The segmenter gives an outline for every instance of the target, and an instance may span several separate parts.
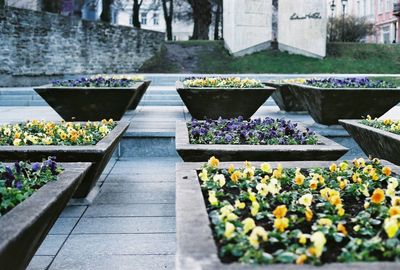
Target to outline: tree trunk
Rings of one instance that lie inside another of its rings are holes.
[[[139,14],[141,5],[143,1],[144,0],[133,0],[133,8],[132,19],[132,23],[134,27],[141,28],[141,24],[139,18]]]
[[[167,40],[170,40],[170,42],[173,38],[172,28],[173,14],[173,0],[162,0],[163,11],[164,17],[166,24]],[[168,9],[167,5],[167,3],[168,1],[170,5]]]
[[[111,21],[111,5],[113,1],[114,0],[102,0],[102,12],[100,17],[101,21],[110,23]]]
[[[60,13],[61,11],[61,1],[57,0],[56,1],[52,0],[43,0],[42,5],[42,10],[46,12],[56,13]]]
[[[188,1],[192,8],[194,25],[193,32],[191,39],[197,39],[208,40],[209,38],[209,27],[211,23],[212,19],[211,8],[211,3],[207,0],[188,0]]]
[[[222,4],[222,0],[217,0],[217,7],[215,15],[214,30],[214,40],[219,40],[219,29],[221,18]]]
[[[5,7],[5,0],[0,0],[0,9],[4,9]]]

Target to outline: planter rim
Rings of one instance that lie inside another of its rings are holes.
[[[242,150],[247,150],[262,151],[273,150],[277,152],[281,151],[286,152],[290,150],[300,150],[304,151],[315,150],[333,150],[331,149],[339,150],[348,151],[348,148],[345,147],[325,137],[315,133],[320,144],[312,145],[262,145],[228,144],[191,144],[189,138],[189,133],[186,121],[176,121],[176,150],[191,149],[194,147],[197,149],[203,150],[209,149],[211,146],[213,150],[235,151]],[[305,130],[305,127],[298,122],[292,122],[298,124],[297,127],[301,130]],[[255,145],[258,149],[254,150]]]
[[[394,88],[325,88],[313,86],[306,85],[302,84],[292,83],[288,83],[288,85],[291,85],[303,88],[316,90],[325,91],[336,91],[340,90],[347,91],[351,90],[356,91],[400,91],[400,87]]]
[[[197,174],[204,162],[186,162],[176,164],[176,217],[177,239],[176,266],[178,270],[215,269],[225,270],[234,269],[252,270],[253,269],[266,270],[270,269],[274,270],[291,269],[289,270],[305,269],[326,269],[330,270],[343,269],[397,269],[399,265],[397,262],[381,261],[383,262],[327,263],[321,266],[306,265],[286,264],[255,265],[236,262],[228,264],[222,263],[218,256],[218,250],[214,239],[211,225]],[[279,163],[285,168],[296,168],[329,167],[331,161],[286,161],[282,162],[268,162],[274,169]],[[231,164],[239,168],[243,168],[243,162],[221,162],[219,168],[227,168]],[[381,159],[382,164],[391,166],[396,175],[400,173],[400,167]],[[258,167],[264,162],[252,162],[253,165]]]
[[[135,90],[142,84],[148,80],[142,80],[144,81],[139,81],[135,82],[132,86],[126,87],[87,87],[79,86],[75,87],[71,86],[54,86],[51,84],[42,85],[42,86],[33,87],[34,90],[47,89],[63,89],[67,90],[68,89],[87,90]]]
[[[253,90],[251,91],[258,90],[275,90],[275,88],[267,86],[265,83],[261,83],[264,84],[264,87],[257,88],[251,87],[247,88],[229,87],[205,87],[188,87],[184,86],[182,81],[176,81],[176,86],[177,90],[190,90],[209,91],[222,90],[226,91],[241,90],[245,91],[246,90]]]
[[[359,122],[363,119],[351,119],[349,120],[345,119],[341,119],[340,118],[339,123],[343,125],[343,124],[352,125],[362,129],[365,129],[374,132],[378,133],[384,136],[389,137],[396,140],[400,140],[400,135],[387,131],[377,128],[365,125]]]
[[[75,179],[80,176],[86,173],[91,166],[91,162],[69,162],[67,163],[57,163],[65,170],[60,174],[59,174],[56,181],[52,181],[47,183],[36,191],[29,197],[20,203],[4,215],[0,217],[0,228],[13,228],[12,231],[4,232],[0,234],[0,251],[4,249],[12,239],[16,239],[18,236],[18,232],[22,231],[27,227],[35,223],[35,220],[38,220],[42,214],[53,202],[55,198],[61,196],[65,187],[69,186],[71,179]],[[33,204],[38,207],[28,207]]]
[[[73,145],[69,146],[65,145],[40,145],[18,146],[9,145],[5,146],[0,146],[0,152],[18,152],[25,151],[34,152],[51,151],[55,151],[55,153],[60,152],[78,152],[82,151],[96,153],[104,152],[108,148],[110,144],[113,140],[113,138],[118,137],[120,134],[125,132],[129,128],[130,123],[126,121],[118,121],[116,125],[113,130],[98,142],[94,145]],[[22,122],[11,122],[7,124],[20,123]],[[80,123],[84,124],[85,122],[72,122],[75,123]]]

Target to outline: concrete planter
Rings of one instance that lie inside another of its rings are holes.
[[[339,121],[345,129],[349,132],[351,136],[357,143],[365,153],[367,155],[387,160],[396,164],[400,166],[400,135],[399,135],[359,123],[360,120],[341,120]]]
[[[336,160],[346,153],[348,149],[325,137],[317,135],[321,144],[313,145],[228,145],[194,144],[190,144],[188,129],[186,123],[182,121],[178,121],[176,125],[176,150],[181,157],[186,162],[202,161],[206,162],[211,156],[216,156],[222,161],[239,161],[243,160],[274,161],[283,160],[281,161],[304,160]]]
[[[280,109],[280,110],[288,112],[292,112],[305,111],[307,110],[306,106],[298,99],[296,97],[290,90],[289,88],[289,84],[285,83],[277,83],[267,82],[266,85],[275,88],[276,90],[272,95],[272,97]]]
[[[65,121],[88,121],[86,120],[96,121],[106,119],[120,120],[137,95],[139,89],[145,82],[139,82],[130,88],[123,87],[119,88],[99,87],[56,87],[49,85],[33,88]]]
[[[292,85],[291,90],[299,100],[303,100],[309,113],[315,121],[320,124],[329,125],[338,124],[339,119],[357,119],[369,115],[372,117],[379,117],[385,113],[400,102],[400,89],[395,88],[375,89],[334,88],[327,88],[327,89],[301,85]]]
[[[151,82],[152,81],[143,81],[143,85],[142,83],[138,89],[137,88],[137,93],[134,98],[131,104],[129,105],[128,110],[135,110],[142,99],[142,98],[146,92]]]
[[[181,81],[177,81],[176,86],[178,92],[184,103],[188,109],[192,117],[198,119],[218,119],[219,117],[226,118],[234,118],[242,116],[246,119],[250,118],[270,96],[276,89],[270,87],[258,88],[191,88],[185,87]]]
[[[399,269],[399,262],[376,262],[354,263],[337,263],[325,264],[321,267],[309,265],[300,266],[293,264],[279,265],[281,264],[259,266],[255,265],[238,263],[225,264],[221,262],[218,256],[217,246],[213,237],[212,226],[209,219],[197,174],[203,163],[183,163],[177,164],[176,179],[176,216],[177,238],[176,270],[195,270],[199,269],[226,270],[236,269],[245,270],[261,269],[266,270],[278,270],[287,269],[291,270],[324,269],[332,270],[341,269],[369,269],[373,270],[380,269]],[[295,168],[328,167],[332,162],[314,162],[280,162],[284,168]],[[232,163],[221,163],[219,168],[227,168]],[[400,169],[392,164],[393,171],[398,174]],[[243,167],[243,163],[233,163],[236,168]],[[276,167],[279,162],[270,162],[271,166]],[[252,164],[259,167],[261,163],[254,163]]]
[[[74,198],[85,198],[97,181],[111,157],[118,144],[129,125],[127,122],[119,122],[115,128],[105,137],[95,145],[67,146],[46,146],[42,145],[22,146],[0,146],[0,160],[7,161],[23,160],[40,161],[49,157],[50,156],[56,156],[56,160],[59,162],[89,162],[93,163],[83,180],[74,194]]]
[[[60,165],[66,170],[58,176],[57,181],[47,183],[28,198],[3,216],[0,217],[0,255],[1,269],[7,270],[24,269],[27,267],[31,259],[64,208],[88,170],[90,163],[61,163]]]

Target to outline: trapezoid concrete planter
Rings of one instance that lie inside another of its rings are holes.
[[[131,104],[129,105],[128,110],[135,110],[142,99],[148,88],[151,83],[151,81],[147,80],[149,81],[143,81],[143,84],[137,89],[137,93],[134,98]]]
[[[339,119],[357,119],[369,115],[374,118],[379,117],[385,113],[400,102],[400,88],[367,89],[367,88],[360,89],[348,88],[321,88],[303,85],[292,84],[291,91],[297,96],[299,100],[303,100],[309,113],[316,123],[327,125],[331,125],[338,124]]]
[[[285,83],[277,83],[267,82],[266,85],[275,88],[276,90],[277,91],[273,92],[272,97],[278,106],[282,111],[291,112],[306,111],[307,109],[303,102],[300,101],[302,100],[297,99],[295,95],[291,92],[289,88],[289,84]]]
[[[1,264],[0,268],[3,270],[8,270],[25,269],[49,231],[68,202],[91,165],[90,163],[58,163],[65,169],[58,177],[57,181],[50,182],[44,185],[28,198],[3,216],[0,217],[0,260]]]
[[[206,208],[198,177],[198,171],[204,163],[178,163],[176,170],[176,214],[177,246],[176,261],[175,266],[177,270],[240,270],[301,270],[316,269],[333,270],[342,269],[346,270],[355,269],[360,270],[399,269],[399,262],[376,262],[354,263],[331,263],[320,266],[287,264],[263,265],[258,265],[238,263],[232,263],[228,264],[222,263],[218,256],[218,250],[213,235],[212,228]],[[279,162],[283,167],[286,168],[303,168],[324,167],[328,168],[331,162],[321,161],[309,161],[307,162]],[[220,163],[220,168],[227,168],[232,162],[227,163]],[[236,169],[243,167],[243,163],[233,163]],[[272,162],[271,161],[270,166],[277,168],[278,162]],[[261,164],[260,161],[251,163],[258,168]],[[399,174],[399,168],[393,165],[394,172]],[[386,164],[391,165],[387,161]]]
[[[235,118],[241,116],[246,119],[250,118],[271,95],[276,90],[273,88],[265,86],[264,88],[191,88],[185,87],[181,81],[177,81],[176,84],[177,91],[187,108],[193,118],[200,119],[217,119],[221,117],[226,119],[231,118]]]
[[[63,146],[34,145],[28,146],[0,146],[0,160],[12,162],[13,161],[20,160],[41,161],[51,156],[55,156],[58,162],[91,162],[92,166],[87,173],[73,196],[75,198],[82,198],[86,197],[101,175],[123,135],[129,126],[129,122],[118,122],[116,127],[106,136],[95,145]]]
[[[348,131],[351,136],[357,143],[366,155],[371,155],[371,156],[387,160],[400,166],[400,135],[395,134],[387,131],[365,125],[360,123],[360,120],[339,120],[340,124]]]
[[[340,145],[333,141],[317,134],[320,144],[314,145],[254,145],[204,144],[191,144],[189,140],[189,134],[186,122],[182,121],[177,121],[176,126],[176,150],[181,157],[186,162],[206,161],[212,156],[216,156],[222,161],[243,161],[247,160],[258,161],[272,161],[319,160],[336,160],[345,154],[349,149]]]
[[[107,87],[57,87],[50,85],[40,86],[33,89],[66,121],[88,121],[86,120],[96,121],[106,119],[120,120],[134,100],[139,88],[145,83],[143,82],[138,82],[132,87],[126,88],[128,87],[113,88]]]

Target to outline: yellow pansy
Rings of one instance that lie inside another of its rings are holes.
[[[303,195],[298,201],[300,205],[301,204],[307,207],[311,206],[313,198],[313,195],[311,194],[307,194]]]
[[[258,214],[260,207],[259,203],[257,201],[253,201],[255,202],[252,202],[251,211],[252,216],[256,216]]]
[[[209,201],[211,205],[215,206],[218,205],[219,202],[216,196],[216,195],[215,191],[209,191],[208,194],[208,201]]]
[[[231,175],[235,170],[235,168],[233,164],[232,164],[228,167],[228,171]]]
[[[289,225],[289,219],[284,217],[285,218],[276,218],[274,221],[274,228],[278,230],[280,232],[284,232],[285,230]]]
[[[286,206],[287,205],[281,205],[277,206],[273,212],[273,215],[277,218],[282,218],[286,216],[288,210]]]
[[[269,163],[262,163],[260,167],[261,170],[265,173],[271,173],[272,171],[271,167]]]
[[[236,200],[235,203],[235,208],[240,209],[244,209],[246,205],[245,203],[240,201],[241,200]]]
[[[339,167],[341,171],[345,171],[348,167],[348,163],[346,162],[341,162],[339,165]]]
[[[238,170],[235,171],[231,174],[230,179],[233,181],[231,182],[237,183],[242,176],[242,173]]]
[[[225,229],[224,236],[229,239],[232,238],[235,232],[236,228],[232,223],[228,222],[226,222],[225,225]]]
[[[262,196],[266,196],[268,193],[268,186],[266,184],[262,183],[258,183],[256,186],[257,191],[258,189],[258,194],[260,194]]]
[[[305,216],[307,221],[309,222],[311,221],[313,217],[313,213],[311,209],[308,207],[306,207],[305,212]]]
[[[213,181],[217,183],[218,183],[219,186],[222,187],[226,184],[225,176],[222,174],[216,174],[215,176],[214,174]]]
[[[256,227],[255,221],[251,218],[246,218],[246,219],[242,221],[243,226],[243,230],[245,234],[246,234],[254,228]]]
[[[219,164],[219,160],[213,156],[208,160],[208,165],[213,168],[218,168]]]
[[[337,169],[337,165],[334,163],[332,163],[329,167],[330,172],[335,172]]]
[[[203,168],[201,172],[199,174],[200,179],[203,181],[207,181],[209,179],[208,177],[208,173],[207,169]]]
[[[391,206],[389,210],[389,214],[391,217],[394,216],[400,215],[400,206]]]
[[[324,247],[326,243],[326,239],[324,234],[322,232],[318,231],[312,234],[310,239],[315,249],[315,255],[316,257],[320,257],[322,254]]]
[[[259,226],[256,226],[252,231],[249,237],[248,236],[249,242],[254,248],[258,249],[259,247],[260,240],[263,241],[267,241],[268,239],[268,235],[264,228]]]
[[[19,146],[21,144],[22,140],[17,138],[15,140],[14,138],[13,145],[15,146]]]
[[[295,177],[294,182],[298,185],[302,185],[304,182],[305,177],[302,173],[298,172],[297,171]]]
[[[296,260],[296,264],[299,265],[303,265],[306,261],[308,257],[306,256],[308,255],[302,254],[298,256]]]
[[[307,241],[308,236],[306,234],[300,233],[298,236],[298,240],[299,238],[298,242],[303,245],[304,245],[308,242]]]
[[[340,232],[346,236],[348,235],[348,233],[346,227],[341,223],[340,222],[337,226],[337,231]]]
[[[315,190],[317,189],[318,185],[319,181],[318,183],[318,180],[314,179],[311,179],[309,185],[310,189]]]
[[[332,222],[333,223],[331,219],[327,218],[322,218],[317,221],[319,225],[328,227],[332,226]]]
[[[390,218],[386,218],[384,222],[384,229],[388,237],[389,238],[393,238],[396,234],[399,229],[399,226],[398,221],[396,217],[392,217]]]

